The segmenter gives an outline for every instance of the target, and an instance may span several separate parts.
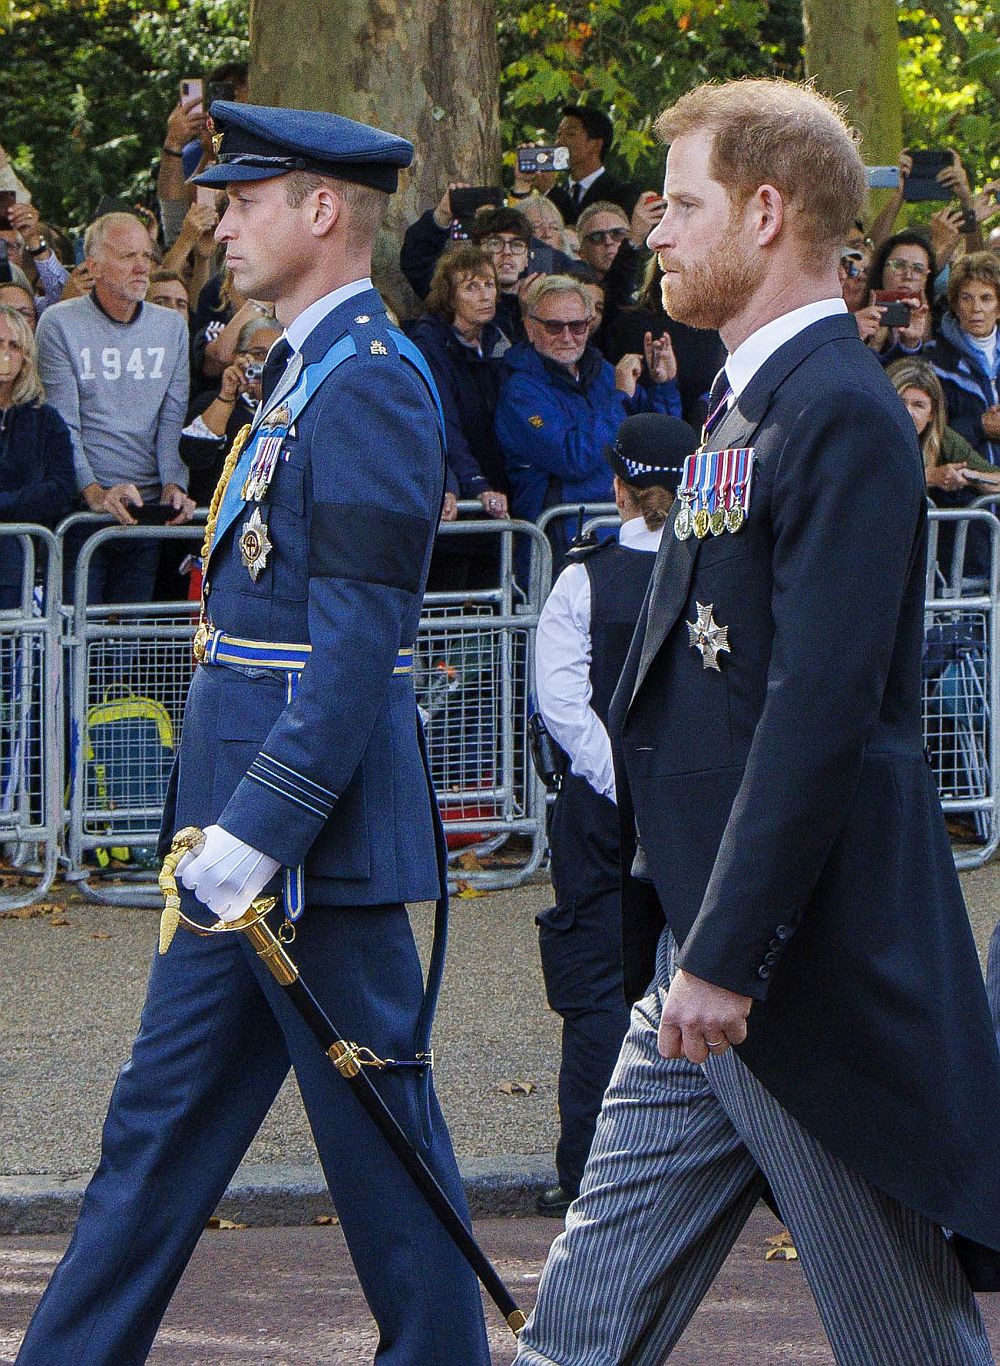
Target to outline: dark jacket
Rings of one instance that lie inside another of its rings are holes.
[[[973,347],[952,313],[948,312],[943,317],[938,337],[923,348],[922,358],[931,363],[942,384],[948,408],[948,425],[964,437],[978,453],[995,465],[1000,463],[1000,442],[990,442],[983,429],[982,418],[986,409],[1000,402],[998,387],[998,371],[1000,367],[1000,352],[992,375],[987,372],[984,354]]]
[[[501,360],[503,379],[496,414],[496,428],[510,480],[512,512],[519,517],[534,521],[546,507],[566,502],[597,502],[611,499],[612,473],[603,453],[606,446],[613,443],[624,417],[637,412],[654,411],[680,415],[680,399],[674,381],[645,388],[639,385],[632,399],[616,388],[614,369],[591,345],[586,348],[579,364],[579,379],[574,379],[566,367],[543,357],[528,342],[513,346]]]
[[[580,213],[592,203],[607,201],[618,205],[631,217],[640,193],[638,186],[615,178],[609,171],[605,170],[587,190],[577,207],[573,207],[568,186],[558,185],[552,187],[547,195],[559,208],[567,225],[575,224]]]
[[[405,230],[400,252],[400,268],[416,294],[423,300],[427,297],[435,268],[450,239],[450,227],[441,229],[434,220],[433,210],[427,210]],[[554,264],[556,272],[571,269],[574,259],[560,252],[555,253]],[[547,253],[549,249],[538,239],[532,238],[529,248],[529,253],[541,249]],[[532,271],[530,259],[525,268],[526,272]]]
[[[406,329],[426,358],[433,374],[444,409],[447,438],[448,465],[459,494],[466,498],[475,498],[488,489],[506,491],[508,486],[502,453],[495,433],[494,420],[500,385],[499,359],[509,346],[507,338],[495,324],[488,324],[482,332],[482,355],[462,342],[451,325],[443,319],[425,313]]]
[[[718,447],[753,447],[757,456],[747,521],[739,534],[678,541],[668,516],[650,589],[609,715],[622,826],[624,950],[627,991],[642,994],[653,976],[656,941],[666,919],[679,946],[678,964],[700,978],[754,998],[740,1059],[817,1140],[871,1183],[932,1220],[1000,1249],[1000,1186],[996,1179],[996,1138],[1000,1125],[1000,1060],[982,975],[931,771],[922,755],[921,682],[927,528],[923,472],[913,424],[850,316],[837,315],[812,324],[775,351],[712,433]],[[715,623],[730,630],[719,671],[705,668],[688,632],[700,604],[711,604]]]
[[[162,832],[165,839],[183,825],[221,822],[232,834],[292,869],[304,862],[307,904],[363,906],[438,897],[437,812],[421,752],[412,674],[397,667],[400,649],[413,646],[442,495],[443,446],[432,395],[413,365],[400,355],[380,297],[374,289],[356,294],[332,310],[305,339],[301,354],[305,365],[317,364],[340,338],[350,335],[357,352],[324,380],[284,441],[264,500],[223,504],[205,574],[205,610],[214,627],[243,640],[311,645],[311,655],[294,691],[272,671],[198,667],[186,704],[182,753],[167,794]],[[248,574],[239,543],[251,514],[262,517],[271,546],[255,578]],[[279,383],[262,418],[280,406],[288,388]],[[197,913],[192,893],[182,893],[190,913]]]
[[[255,409],[240,394],[232,406],[223,436],[215,438],[191,436],[182,433],[179,444],[179,455],[191,472],[188,491],[199,507],[208,506],[222,471],[226,455],[240,429],[252,420]],[[218,384],[213,388],[200,392],[194,399],[189,408],[186,426],[190,426],[196,417],[201,416],[219,394]]]
[[[609,361],[614,365],[627,353],[643,354],[643,339],[648,330],[656,340],[667,332],[671,339],[678,366],[677,384],[680,392],[683,418],[698,429],[706,416],[706,398],[716,374],[725,361],[726,353],[717,331],[696,329],[671,318],[665,311],[636,306],[619,310],[602,329],[602,350]]]
[[[77,492],[70,433],[61,415],[51,405],[23,403],[7,409],[0,432],[0,523],[31,522],[53,528],[75,508]],[[20,544],[12,537],[0,537],[0,587],[3,606],[14,606],[19,602],[23,554]]]

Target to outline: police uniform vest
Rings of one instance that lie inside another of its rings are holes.
[[[591,597],[591,654],[590,678],[592,690],[591,707],[606,726],[612,696],[625,661],[656,559],[655,552],[624,548],[616,541],[608,541],[594,549],[583,561],[590,581]]]

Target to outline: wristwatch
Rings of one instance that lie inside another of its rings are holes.
[[[33,257],[37,257],[49,250],[49,245],[43,235],[39,240],[38,246],[34,248],[26,248],[29,255]]]

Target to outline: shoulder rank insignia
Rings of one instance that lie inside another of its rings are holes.
[[[373,355],[389,355],[388,349],[380,339],[374,339],[370,345],[370,353]]]
[[[262,520],[260,508],[256,507],[248,520],[244,523],[239,541],[239,547],[243,564],[247,569],[252,579],[255,583],[261,571],[265,566],[268,553],[273,548],[268,536],[266,523]]]
[[[542,417],[538,415],[532,415],[528,420],[530,425],[536,428],[540,428],[544,425],[544,421]]]

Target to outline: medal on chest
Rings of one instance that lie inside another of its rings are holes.
[[[276,467],[284,436],[283,432],[279,434],[258,437],[253,453],[250,469],[242,487],[241,493],[244,501],[260,502],[268,489]]]
[[[719,451],[700,450],[686,457],[678,493],[680,504],[674,523],[674,533],[679,540],[687,540],[693,533],[699,540],[711,535],[735,534],[744,526],[749,509],[750,492],[755,455],[753,448],[729,448]]]
[[[262,520],[260,507],[255,507],[251,516],[243,525],[238,544],[243,564],[247,569],[254,583],[266,564],[267,556],[273,547],[269,539],[267,524]]]

